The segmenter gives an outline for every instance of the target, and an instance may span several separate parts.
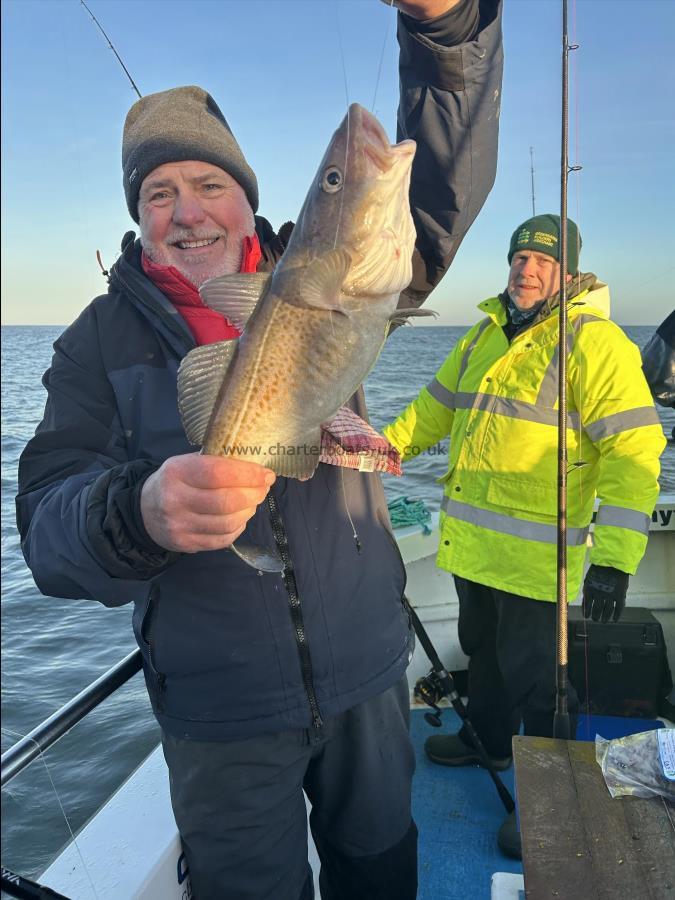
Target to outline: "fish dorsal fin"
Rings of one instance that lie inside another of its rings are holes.
[[[284,301],[300,307],[331,310],[344,313],[340,300],[343,283],[351,265],[351,256],[345,249],[335,249],[313,259],[305,266],[284,269],[275,280],[274,292],[282,297]]]
[[[253,312],[271,277],[269,273],[246,273],[221,276],[208,280],[200,287],[199,292],[202,300],[210,308],[222,314],[242,332],[248,320]]]
[[[206,431],[215,402],[238,343],[237,339],[205,345],[192,350],[183,358],[178,371],[178,404],[181,417],[187,437],[191,444],[198,445],[203,444]]]

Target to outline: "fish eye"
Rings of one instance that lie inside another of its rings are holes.
[[[319,183],[320,188],[327,193],[335,193],[342,189],[343,183],[343,179],[342,172],[336,166],[331,166],[325,170]]]

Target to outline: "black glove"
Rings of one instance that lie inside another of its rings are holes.
[[[583,615],[586,619],[590,618],[594,621],[608,622],[612,616],[614,622],[618,621],[624,609],[629,577],[628,574],[609,566],[590,565],[583,584]]]

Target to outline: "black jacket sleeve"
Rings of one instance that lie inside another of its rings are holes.
[[[503,62],[501,27],[502,0],[479,0],[477,26],[475,10],[464,9],[462,21],[457,21],[457,8],[429,22],[417,22],[399,13],[400,74],[401,92],[398,116],[398,139],[412,138],[418,144],[411,177],[411,208],[417,234],[411,286],[403,292],[399,306],[419,306],[444,275],[493,186],[496,173],[498,132]],[[476,28],[475,36],[459,45],[452,43]]]
[[[655,401],[665,407],[675,407],[675,311],[673,311],[659,327],[647,344],[642,352],[642,368]]]
[[[137,507],[142,483],[160,464],[148,459],[129,459],[125,437],[117,415],[115,397],[105,369],[100,346],[95,300],[55,343],[52,364],[42,380],[48,394],[44,417],[19,460],[19,490],[16,500],[17,521],[24,556],[42,593],[53,596],[94,599],[111,606],[122,605],[147,592],[145,581],[169,566],[179,556],[157,546],[146,533]]]

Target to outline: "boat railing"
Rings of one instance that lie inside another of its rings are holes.
[[[142,659],[140,649],[135,649],[30,732],[1,755],[1,786],[5,785],[45,750],[50,747],[103,701],[136,674],[142,668]]]

